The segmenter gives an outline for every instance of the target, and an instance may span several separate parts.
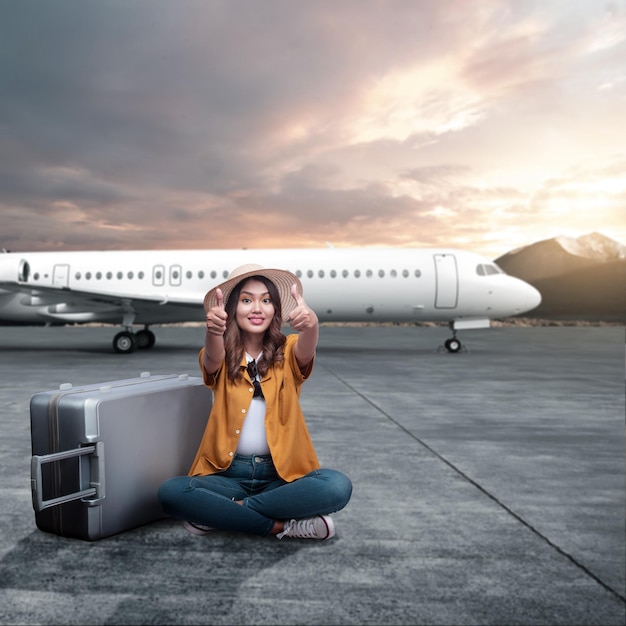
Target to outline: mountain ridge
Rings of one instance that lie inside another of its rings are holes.
[[[593,232],[577,238],[561,236],[539,241],[524,247],[518,248],[495,259],[495,263],[508,274],[526,281],[539,290],[542,296],[542,302],[537,308],[525,313],[526,317],[554,319],[574,319],[617,322],[626,321],[626,246],[598,232]]]

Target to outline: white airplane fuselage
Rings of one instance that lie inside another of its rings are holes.
[[[250,263],[293,271],[301,279],[306,303],[315,310],[321,322],[393,322],[446,321],[454,328],[488,327],[490,319],[518,315],[536,307],[541,301],[539,292],[525,282],[505,274],[490,260],[471,252],[454,249],[424,248],[324,248],[320,249],[262,249],[34,252],[0,254],[0,321],[28,323],[78,323],[97,322],[119,324],[129,328],[134,324],[150,325],[204,320],[203,299],[207,291],[224,280],[235,267]]]

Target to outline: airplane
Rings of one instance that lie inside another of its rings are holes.
[[[447,322],[453,334],[444,344],[447,352],[456,353],[463,348],[456,331],[489,327],[492,319],[518,315],[533,309],[541,303],[541,294],[528,283],[507,274],[492,261],[476,253],[450,248],[328,248],[90,251],[0,253],[0,323],[57,324],[105,323],[123,327],[113,338],[113,349],[121,355],[153,347],[156,339],[149,325],[204,321],[203,299],[207,291],[227,278],[233,269],[248,263],[289,270],[301,278],[306,302],[317,314],[320,322]],[[134,325],[144,325],[143,329],[135,331]]]

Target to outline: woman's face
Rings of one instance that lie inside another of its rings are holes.
[[[255,279],[247,279],[241,288],[236,309],[236,321],[239,327],[245,332],[256,334],[263,334],[269,327],[275,315],[275,309],[269,291],[264,283]]]

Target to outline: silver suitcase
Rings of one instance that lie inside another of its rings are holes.
[[[76,387],[61,385],[60,389],[37,393],[31,398],[30,407],[32,452],[31,467],[31,487],[37,527],[41,530],[63,536],[93,541],[137,527],[165,517],[157,498],[158,487],[168,477],[187,474],[200,442],[212,404],[212,393],[203,383],[202,378],[183,375],[152,376],[143,372],[140,377]]]

